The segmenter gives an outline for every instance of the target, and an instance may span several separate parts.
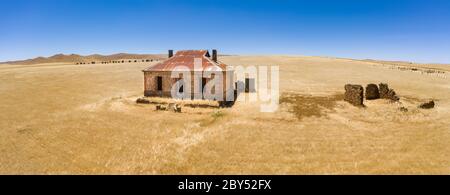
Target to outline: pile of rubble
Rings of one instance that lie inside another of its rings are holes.
[[[431,109],[435,107],[435,102],[432,100],[429,101],[424,103],[423,102],[420,106],[419,104],[419,108],[424,109]]]
[[[170,103],[167,105],[159,103],[156,106],[156,110],[159,111],[173,111],[177,113],[181,113],[182,107],[181,105],[174,103]],[[136,101],[137,104],[156,104],[156,102],[152,102],[146,98],[144,97],[140,98],[139,97]]]
[[[389,89],[388,85],[380,82],[379,87],[380,98],[385,99],[389,99],[393,101],[399,101],[400,99],[396,94],[396,93],[393,89]]]
[[[148,99],[144,98],[138,98],[136,101],[137,104],[150,104],[150,101]]]
[[[164,105],[158,104],[160,105],[156,105],[156,110],[159,111],[173,111],[177,113],[181,113],[182,108],[181,105],[173,103],[170,103],[167,107]]]

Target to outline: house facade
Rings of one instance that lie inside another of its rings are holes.
[[[179,94],[183,94],[187,95],[193,99],[210,99],[211,97],[205,94],[220,94],[221,99],[217,97],[211,100],[223,101],[227,101],[231,99],[234,94],[234,71],[232,70],[226,65],[217,60],[217,51],[214,49],[211,56],[208,50],[189,50],[179,51],[174,55],[172,50],[169,50],[169,59],[149,67],[143,70],[144,76],[144,95],[148,97],[172,97],[173,89],[177,90]],[[216,85],[210,90],[206,90],[205,87],[207,83]],[[183,82],[187,80],[191,83],[190,88]],[[190,74],[190,79],[186,76],[186,72]],[[180,84],[179,80],[183,80],[182,84]],[[184,71],[182,75],[180,69]]]

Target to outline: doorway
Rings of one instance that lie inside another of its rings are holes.
[[[162,78],[163,77],[159,76],[157,78],[157,91],[162,91],[163,90],[162,85]]]

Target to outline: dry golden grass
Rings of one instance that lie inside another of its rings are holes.
[[[276,113],[260,113],[258,103],[239,102],[231,109],[183,107],[183,113],[155,111],[154,105],[137,105],[134,100],[142,95],[143,76],[141,70],[147,66],[141,63],[78,66],[68,65],[16,66],[4,65],[0,67],[0,174],[234,174],[450,174],[450,79],[388,69],[368,63],[349,60],[313,57],[267,56],[227,56],[220,60],[232,65],[280,65],[280,83],[283,96],[280,108]],[[401,102],[394,104],[384,100],[366,101],[366,108],[352,107],[335,94],[342,94],[346,83],[365,84],[387,82],[402,97]],[[417,109],[418,103],[430,98],[437,100],[437,108],[430,110]],[[400,112],[399,107],[407,107],[409,112]]]

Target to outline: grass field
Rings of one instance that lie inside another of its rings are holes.
[[[143,70],[149,63],[80,65],[0,65],[0,174],[450,174],[450,80],[448,70],[444,76],[385,68],[381,63],[319,57],[283,56],[227,56],[219,59],[230,65],[280,65],[281,107],[276,113],[260,113],[258,104],[239,102],[232,108],[197,108],[183,107],[183,113],[155,111],[155,105],[137,105],[134,100],[143,95]],[[398,93],[401,99],[400,103],[391,103],[386,100],[366,101],[366,108],[356,108],[342,100],[345,83],[365,84],[385,82]],[[417,109],[418,104],[428,99],[436,100],[436,108],[429,110]],[[398,110],[402,106],[408,108],[408,113]]]

